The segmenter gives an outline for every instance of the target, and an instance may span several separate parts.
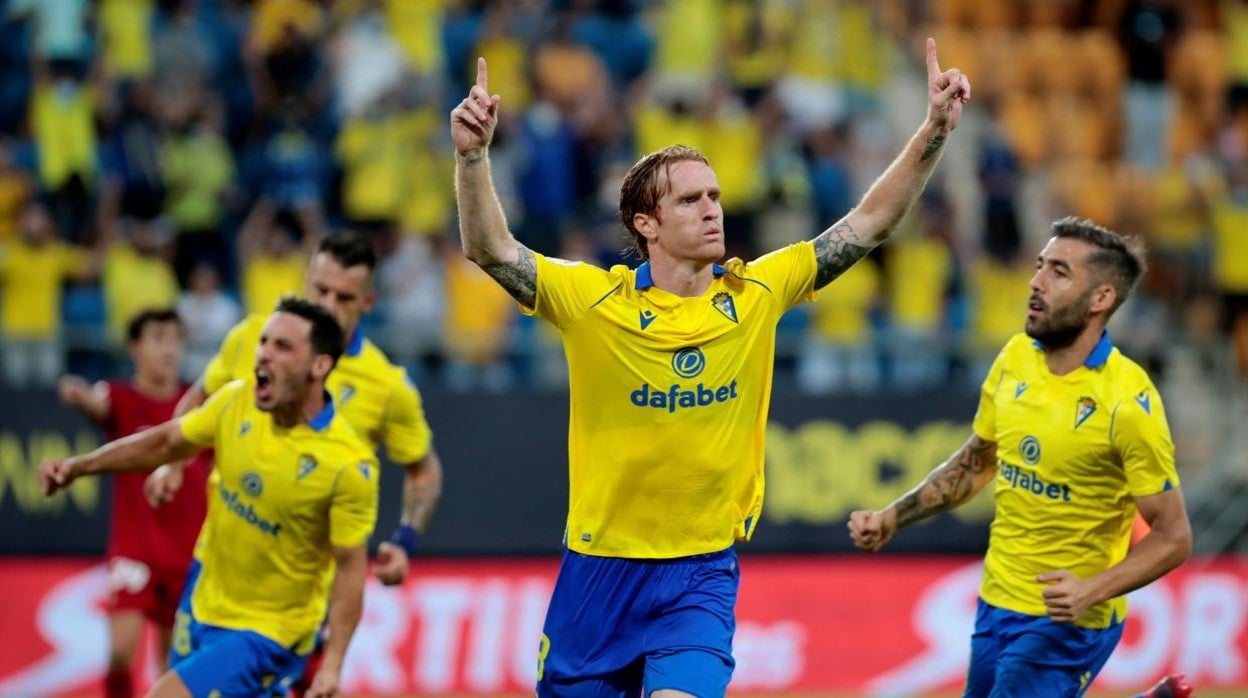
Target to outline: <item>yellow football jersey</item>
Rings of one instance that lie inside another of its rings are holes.
[[[363,336],[358,326],[338,363],[327,379],[327,388],[334,397],[338,412],[356,432],[376,446],[384,443],[389,457],[399,465],[406,465],[422,459],[429,452],[432,436],[424,414],[421,397],[403,369],[391,363],[381,350]],[[204,391],[211,394],[228,382],[241,379],[250,381],[254,375],[255,354],[263,328],[270,316],[256,313],[248,317],[233,328],[205,370],[203,377]]]
[[[1014,336],[997,357],[985,381],[973,428],[978,437],[997,443],[998,470],[994,480],[995,510],[980,596],[991,605],[1030,615],[1046,616],[1042,595],[1045,585],[1035,580],[1038,574],[1064,568],[1081,578],[1091,577],[1120,562],[1127,554],[1132,523],[1137,510],[1133,498],[1161,493],[1180,485],[1175,466],[1174,449],[1160,396],[1144,370],[1113,347],[1107,332],[1081,367],[1062,377],[1049,372],[1042,347],[1024,334]],[[1092,607],[1077,624],[1101,629],[1126,618],[1126,597],[1118,597]]]
[[[379,470],[374,454],[342,418],[336,418],[332,399],[313,421],[287,429],[276,426],[270,415],[256,408],[249,384],[238,380],[221,388],[203,405],[180,418],[181,433],[192,444],[215,447],[215,465],[208,482],[209,505],[196,553],[203,566],[191,598],[192,611],[199,622],[226,628],[251,630],[299,653],[309,651],[325,615],[334,569],[333,547],[351,548],[367,543],[377,516]]]
[[[792,305],[810,298],[817,265],[811,242],[786,247],[747,264],[736,258],[714,269],[715,277],[705,294],[688,299],[653,286],[648,263],[634,270],[621,265],[606,269],[537,255],[536,308],[526,310],[552,323],[561,335],[570,372],[569,466],[570,500],[565,543],[574,551],[592,555],[631,558],[669,558],[714,552],[750,537],[762,507],[764,439],[772,380],[776,322]]]

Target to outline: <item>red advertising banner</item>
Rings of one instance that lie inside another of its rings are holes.
[[[980,568],[977,560],[853,557],[794,558],[746,557],[743,561],[733,691],[776,692],[844,691],[864,695],[919,695],[958,687],[965,671]],[[420,561],[405,587],[387,588],[369,584],[365,613],[343,671],[346,693],[491,693],[532,691],[538,637],[557,566],[555,561],[495,560]],[[1132,594],[1127,634],[1096,683],[1098,690],[1137,691],[1166,673],[1184,671],[1195,685],[1205,688],[1248,688],[1248,559],[1194,560],[1160,582]],[[106,578],[101,565],[77,561],[6,559],[0,567],[0,697],[51,696],[94,691],[106,661],[106,622],[101,607]]]

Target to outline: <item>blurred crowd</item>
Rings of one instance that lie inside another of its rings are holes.
[[[502,96],[501,125],[492,152],[494,172],[514,234],[535,251],[602,264],[631,263],[616,212],[619,180],[639,155],[678,141],[704,150],[721,180],[730,255],[748,257],[817,233],[845,214],[924,118],[923,36],[935,36],[942,67],[960,67],[973,81],[973,101],[923,200],[895,238],[781,323],[778,380],[815,392],[903,389],[980,379],[986,360],[1022,323],[1030,275],[1050,221],[1069,212],[1149,239],[1152,270],[1114,328],[1115,338],[1162,371],[1174,345],[1220,346],[1248,380],[1248,2],[1133,0],[885,0],[93,0],[0,0],[0,324],[4,380],[13,385],[50,384],[66,366],[96,376],[119,371],[121,327],[141,307],[177,306],[188,327],[187,377],[196,376],[233,322],[300,288],[307,250],[327,231],[348,226],[369,233],[381,255],[377,309],[367,317],[366,332],[419,379],[464,390],[558,385],[564,375],[557,341],[458,253],[448,114],[472,80],[478,54],[489,62],[491,89]]]

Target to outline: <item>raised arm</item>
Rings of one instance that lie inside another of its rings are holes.
[[[182,435],[178,420],[174,419],[157,426],[102,446],[88,453],[63,459],[45,459],[38,467],[38,477],[42,491],[47,497],[79,477],[104,473],[138,470],[150,470],[168,462],[187,458],[203,448],[188,441]]]
[[[880,511],[856,511],[851,514],[848,527],[855,545],[864,551],[875,552],[885,545],[898,529],[961,505],[974,497],[995,475],[997,469],[996,444],[973,434],[966,443],[945,462],[935,469],[915,488]]]
[[[887,238],[918,199],[935,167],[947,138],[957,126],[964,105],[969,101],[971,90],[969,81],[957,68],[941,72],[937,61],[935,41],[928,37],[926,47],[926,58],[929,104],[927,118],[899,155],[873,184],[859,203],[843,218],[819,235],[814,241],[818,267],[814,288],[819,289],[831,282]]]
[[[488,151],[498,120],[499,95],[489,95],[487,66],[484,58],[478,58],[477,79],[469,94],[451,113],[451,134],[456,150],[456,194],[459,218],[459,227],[464,254],[493,278],[518,301],[526,307],[533,307],[536,295],[536,262],[532,251],[517,241],[509,232],[502,207],[493,184]]]

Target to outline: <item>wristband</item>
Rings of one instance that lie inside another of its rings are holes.
[[[409,557],[413,556],[419,539],[419,533],[414,527],[404,524],[400,524],[395,529],[390,537],[389,542],[401,547],[406,552]]]

